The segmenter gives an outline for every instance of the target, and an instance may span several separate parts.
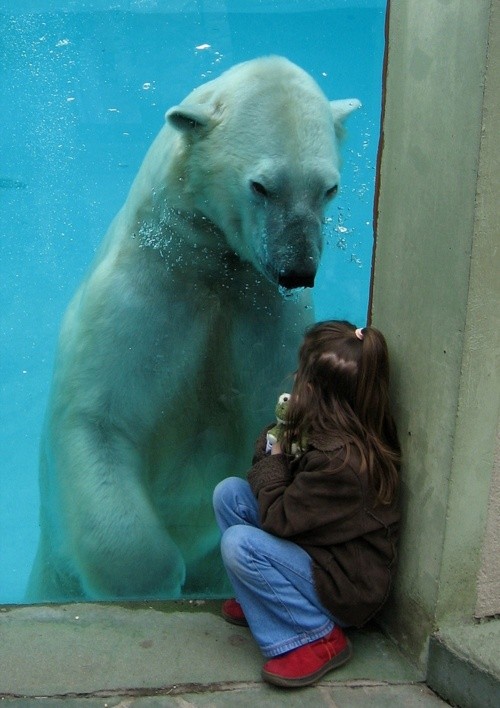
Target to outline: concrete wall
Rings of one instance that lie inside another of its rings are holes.
[[[498,333],[500,308],[498,293],[500,286],[500,266],[499,262],[500,240],[500,217],[498,204],[500,191],[500,150],[499,146],[500,130],[500,1],[496,0],[492,5],[485,83],[482,142],[478,183],[478,224],[479,237],[484,244],[482,259],[490,273],[488,278],[484,278],[484,267],[480,269],[479,277],[478,310],[483,300],[491,302],[493,310],[491,322],[485,322],[486,333],[494,327]],[[478,579],[478,595],[475,615],[481,617],[500,615],[500,425],[497,431],[492,480],[489,498],[487,527],[483,546],[481,566]],[[485,334],[486,346],[496,347],[496,356],[490,357],[496,361],[496,375],[498,379],[500,367],[498,343]],[[499,403],[498,387],[492,391],[497,394],[497,407]],[[496,412],[492,409],[493,419]]]
[[[482,552],[481,565],[478,578],[477,601],[475,612],[475,617],[482,618],[500,615],[500,429],[497,435],[497,443],[488,510],[488,518],[485,537]]]
[[[392,0],[389,13],[385,110],[376,223],[376,241],[371,321],[385,332],[392,353],[394,394],[404,457],[403,482],[404,524],[399,577],[392,602],[383,618],[386,628],[423,663],[429,635],[440,624],[473,616],[476,607],[477,581],[484,540],[499,411],[500,373],[499,270],[498,125],[499,49],[492,24],[498,24],[498,0]],[[499,558],[500,550],[495,542],[488,553]]]

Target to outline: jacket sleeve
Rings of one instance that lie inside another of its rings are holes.
[[[285,538],[294,537],[299,542],[317,545],[343,541],[348,534],[352,533],[352,518],[361,511],[363,498],[359,478],[349,466],[342,466],[340,460],[333,460],[323,452],[313,449],[304,454],[297,463],[291,463],[298,468],[292,473],[288,457],[283,454],[275,455],[262,459],[253,466],[248,475],[248,481],[258,501],[260,512],[262,528],[270,533]]]

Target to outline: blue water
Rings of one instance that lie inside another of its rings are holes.
[[[361,325],[366,322],[373,239],[372,217],[376,158],[379,141],[385,0],[279,1],[159,0],[99,1],[3,0],[0,18],[0,84],[2,128],[0,135],[0,319],[1,340],[0,511],[0,604],[21,602],[38,539],[37,457],[41,425],[49,387],[57,334],[62,315],[110,221],[121,205],[149,145],[161,127],[166,108],[179,102],[190,90],[238,62],[264,54],[283,54],[313,75],[329,98],[359,97],[364,106],[348,119],[348,135],[343,151],[342,189],[327,218],[327,246],[314,294],[317,318],[346,318]]]

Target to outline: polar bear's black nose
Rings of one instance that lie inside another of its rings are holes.
[[[297,271],[294,270],[279,274],[278,280],[278,284],[286,289],[290,290],[304,287],[311,288],[314,286],[315,276],[315,272]]]

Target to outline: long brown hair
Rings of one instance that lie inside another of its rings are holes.
[[[326,435],[340,439],[346,447],[344,465],[348,463],[353,445],[358,450],[361,461],[361,472],[369,474],[380,503],[390,504],[397,490],[400,450],[396,427],[390,410],[389,395],[389,362],[386,342],[381,332],[372,326],[357,330],[350,322],[340,321],[318,322],[308,329],[299,352],[299,363],[287,416],[287,426],[283,443],[284,451],[290,453],[294,441]]]

